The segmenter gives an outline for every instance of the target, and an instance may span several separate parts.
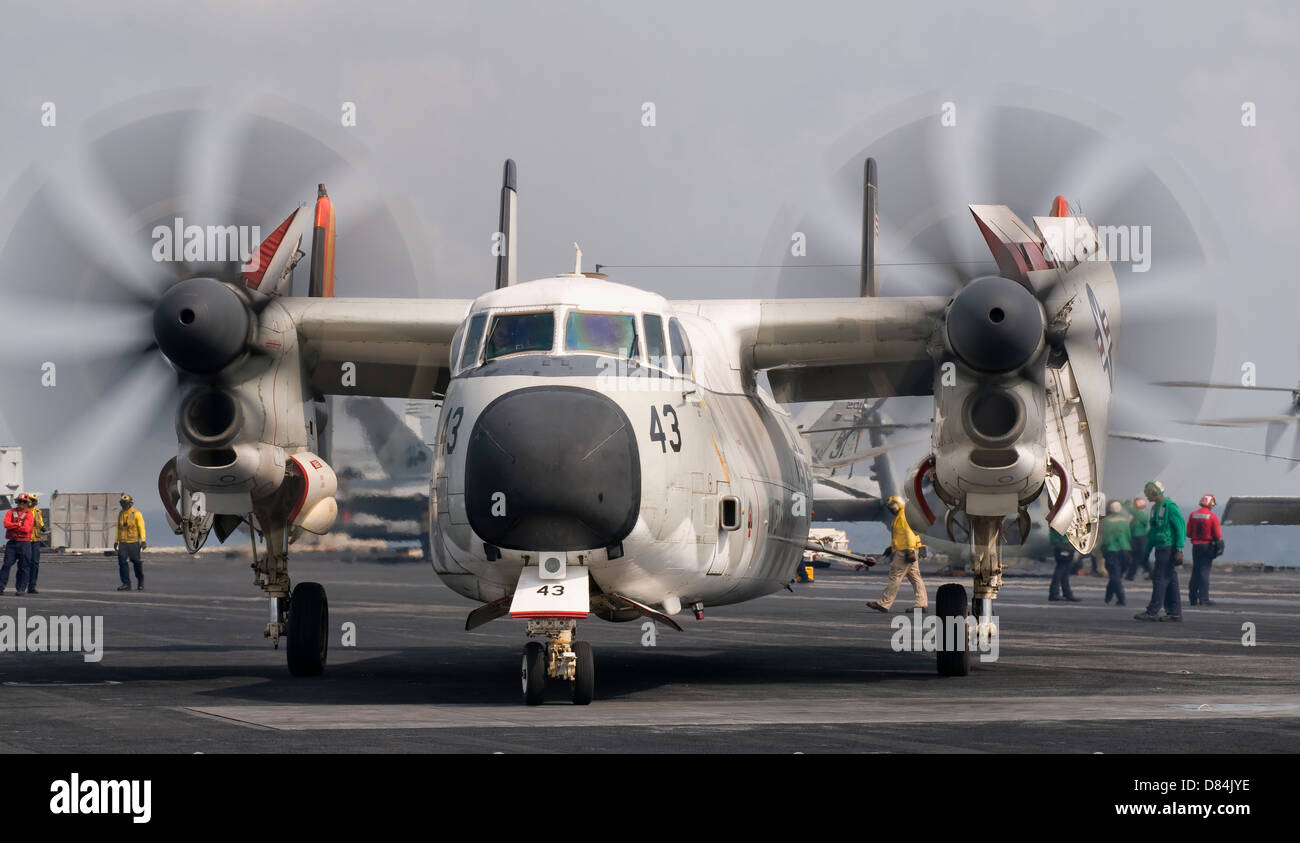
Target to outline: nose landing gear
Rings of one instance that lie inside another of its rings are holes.
[[[529,637],[545,637],[545,644],[530,640],[524,647],[521,675],[522,693],[526,705],[539,705],[544,701],[545,683],[548,678],[567,681],[570,686],[572,701],[575,705],[588,705],[594,697],[594,683],[595,679],[593,650],[589,642],[573,640],[577,627],[577,620],[553,618],[529,619],[527,630]]]

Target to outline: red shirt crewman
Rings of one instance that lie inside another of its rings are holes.
[[[15,500],[16,506],[8,511],[3,519],[7,541],[4,549],[3,562],[0,566],[0,594],[3,594],[8,582],[10,568],[17,562],[18,568],[16,579],[17,593],[22,595],[26,592],[30,570],[30,548],[35,519],[30,507],[30,500],[25,493],[17,496]]]
[[[19,499],[19,505],[7,511],[4,520],[4,525],[6,533],[6,540],[17,541],[31,541],[32,532],[34,527],[34,518],[30,510],[21,504],[26,502],[26,495],[21,495]]]
[[[1222,552],[1222,532],[1220,520],[1212,511],[1217,502],[1213,495],[1207,494],[1200,499],[1200,507],[1187,517],[1187,536],[1193,547],[1193,568],[1189,583],[1189,605],[1213,606],[1213,602],[1209,598],[1209,577],[1213,559]]]

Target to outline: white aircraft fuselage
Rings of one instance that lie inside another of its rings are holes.
[[[513,285],[476,298],[452,346],[452,369],[435,444],[430,513],[435,571],[452,590],[485,603],[513,593],[523,567],[546,553],[565,551],[569,564],[585,565],[593,585],[593,611],[606,619],[625,620],[635,615],[600,609],[599,593],[613,593],[675,615],[683,606],[732,604],[773,592],[789,582],[807,538],[813,494],[809,457],[788,413],[756,385],[754,375],[720,325],[695,313],[676,311],[662,296],[602,280],[572,275]]]

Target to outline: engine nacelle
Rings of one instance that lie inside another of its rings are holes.
[[[292,319],[273,301],[258,311],[252,335],[241,353],[217,375],[205,377],[186,376],[196,382],[181,401],[176,422],[179,450],[176,468],[181,485],[192,492],[204,493],[207,512],[245,517],[254,510],[254,504],[279,495],[292,456],[313,448],[314,440],[309,436],[305,411],[308,400],[298,355],[297,338]],[[175,344],[190,336],[189,331],[204,328],[193,336],[222,351],[222,360],[236,344],[205,319],[207,311],[186,299],[178,303],[182,317],[158,319],[168,330],[158,329],[159,339]],[[219,304],[232,297],[242,302],[242,295],[215,281],[197,290]],[[193,310],[191,322],[185,324],[183,316]]]
[[[1044,362],[1047,353],[1045,312],[1033,293],[1023,285],[1006,277],[989,276],[974,280],[954,298],[945,316],[944,346],[936,367],[934,428],[932,435],[934,484],[937,493],[952,508],[977,516],[1011,516],[1041,492],[1047,465]]]

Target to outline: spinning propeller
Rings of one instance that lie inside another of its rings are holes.
[[[832,172],[798,207],[787,206],[774,223],[769,243],[789,243],[791,230],[806,237],[806,256],[768,254],[763,262],[781,264],[773,280],[781,297],[841,296],[865,289],[871,268],[858,259],[873,253],[879,295],[953,295],[946,335],[953,353],[979,371],[1010,371],[1033,354],[1038,340],[1059,345],[1051,324],[1062,304],[1054,287],[1002,283],[1010,268],[991,254],[988,227],[973,223],[969,202],[1004,203],[1028,221],[1034,215],[1085,214],[1095,225],[1116,227],[1110,255],[1120,291],[1120,313],[1105,313],[1114,345],[1112,428],[1143,431],[1158,430],[1162,421],[1194,414],[1199,405],[1180,404],[1174,395],[1144,388],[1153,380],[1213,370],[1218,319],[1208,300],[1222,246],[1188,179],[1146,145],[1126,136],[1114,118],[1082,103],[1062,103],[1059,96],[1022,91],[1005,93],[1003,103],[959,102],[955,125],[943,125],[935,96],[920,97],[872,118],[832,146]],[[1148,444],[1139,449],[1120,445],[1106,485],[1138,487],[1168,464],[1168,450]],[[1087,301],[1072,303],[1073,336],[1092,332]],[[878,213],[862,163],[869,155],[881,163]],[[896,416],[916,418],[899,407]]]
[[[11,313],[22,313],[5,329],[6,367],[0,377],[5,403],[0,409],[11,439],[25,446],[33,485],[68,488],[149,488],[160,465],[175,454],[179,380],[188,385],[210,382],[242,356],[258,353],[250,343],[259,311],[275,295],[292,295],[291,278],[282,276],[290,262],[315,263],[317,278],[299,280],[297,293],[320,295],[334,255],[309,255],[314,240],[310,200],[324,181],[335,196],[345,195],[347,243],[338,253],[337,274],[344,279],[384,279],[388,287],[365,294],[411,294],[418,286],[411,257],[392,207],[373,187],[377,180],[364,169],[365,153],[326,121],[273,98],[207,103],[198,91],[180,91],[136,100],[88,121],[83,141],[51,151],[50,159],[33,166],[4,200],[2,219],[12,220],[0,248],[0,268]],[[272,265],[276,236],[301,245]],[[195,412],[215,409],[200,402]]]

